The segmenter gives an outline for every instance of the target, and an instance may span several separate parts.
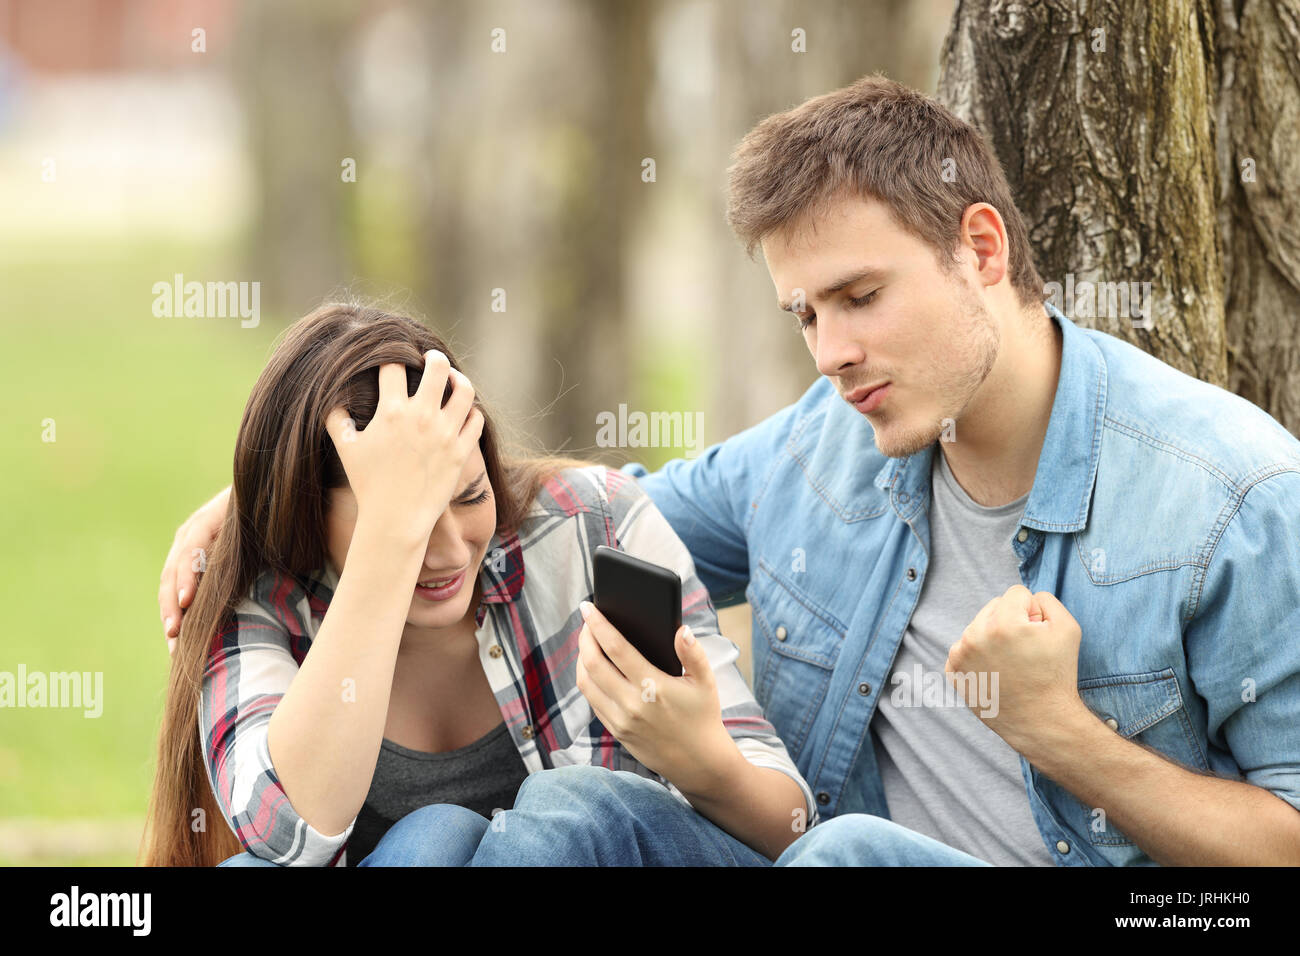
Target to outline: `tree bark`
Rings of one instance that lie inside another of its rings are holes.
[[[1300,221],[1300,201],[1295,190],[1300,175],[1300,0],[1261,2],[1219,0],[1217,31],[1221,76],[1217,117],[1220,182],[1219,230],[1223,237],[1229,388],[1267,411],[1295,433],[1300,434]]]
[[[1151,312],[1146,323],[1113,316],[1071,318],[1128,340],[1185,372],[1236,391],[1268,411],[1294,433],[1300,431],[1300,354],[1295,343],[1300,310],[1300,239],[1297,200],[1283,188],[1300,170],[1293,146],[1300,94],[1300,0],[1253,3],[1246,0],[1156,0],[1138,5],[1051,0],[1032,5],[1001,0],[959,0],[942,55],[939,99],[985,133],[1003,164],[1027,226],[1039,269],[1046,282],[1151,282]]]

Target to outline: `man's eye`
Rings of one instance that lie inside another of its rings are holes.
[[[849,299],[849,305],[854,308],[860,308],[868,304],[876,298],[880,291],[878,289],[862,297]]]
[[[810,314],[808,317],[796,316],[798,328],[800,332],[807,330],[815,321],[816,317],[815,314]]]

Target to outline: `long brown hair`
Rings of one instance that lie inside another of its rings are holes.
[[[208,780],[198,727],[198,709],[203,677],[215,637],[232,622],[234,611],[261,572],[270,568],[303,583],[326,566],[325,522],[329,489],[346,486],[346,474],[324,425],[329,410],[342,404],[360,431],[370,422],[378,402],[378,367],[384,363],[402,363],[407,369],[408,395],[416,391],[428,349],[442,350],[453,368],[460,368],[445,342],[413,318],[362,305],[330,303],[290,325],[252,390],[237,435],[230,498],[220,533],[207,558],[202,584],[184,617],[172,659],[155,776],[139,858],[147,866],[211,866],[243,849],[218,808]],[[504,456],[491,418],[476,395],[484,422],[479,444],[497,507],[497,532],[504,535],[516,529],[544,481],[562,468],[587,464],[573,459]]]

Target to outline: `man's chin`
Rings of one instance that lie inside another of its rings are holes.
[[[923,450],[937,441],[941,433],[941,429],[937,428],[924,429],[910,428],[897,422],[878,425],[873,423],[873,436],[877,449],[885,456],[891,458],[905,458]]]

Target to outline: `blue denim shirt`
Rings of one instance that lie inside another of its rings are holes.
[[[1017,533],[1009,541],[1026,588],[1053,592],[1082,626],[1077,689],[1089,708],[1121,734],[1191,769],[1246,780],[1300,809],[1300,443],[1258,406],[1188,376],[1114,336],[1076,326],[1048,303],[1044,306],[1064,332],[1059,381],[1034,481]],[[887,459],[875,447],[871,425],[822,377],[796,403],[691,460],[675,460],[653,475],[637,464],[628,466],[686,544],[716,604],[751,603],[755,695],[811,785],[824,817],[852,811],[889,816],[868,727],[925,579],[928,562],[931,447],[907,458]],[[1115,826],[1021,759],[1021,770],[1034,820],[1053,859],[1060,865],[1154,865],[1150,857]]]

